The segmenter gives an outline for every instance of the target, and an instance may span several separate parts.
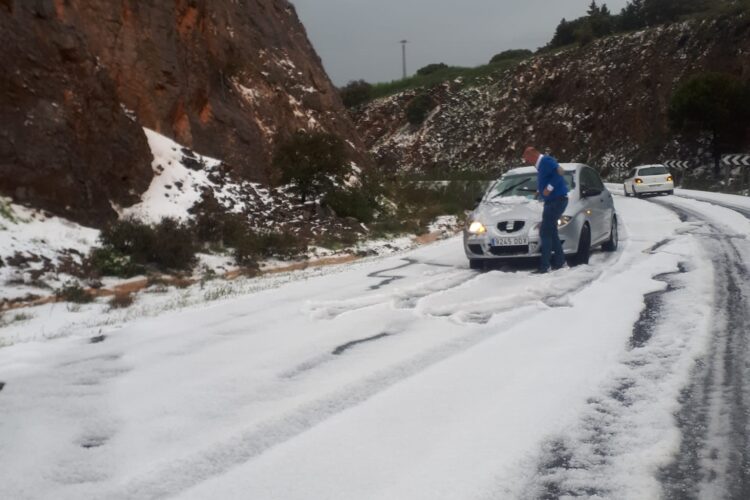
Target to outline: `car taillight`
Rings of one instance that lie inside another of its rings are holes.
[[[633,181],[637,184],[642,184],[643,182],[643,180],[639,178],[637,178]]]
[[[667,175],[667,182],[673,182],[673,178],[670,174],[668,177]]]

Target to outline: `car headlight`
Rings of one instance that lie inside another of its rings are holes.
[[[573,217],[567,215],[563,215],[558,221],[558,227],[560,228],[565,226],[570,223],[573,219]]]
[[[472,234],[477,234],[477,235],[486,233],[486,228],[481,222],[475,221],[469,225],[468,232]]]
[[[673,178],[670,174],[668,177],[667,175],[667,182],[673,182]]]

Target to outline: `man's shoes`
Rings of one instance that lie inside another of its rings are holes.
[[[547,274],[548,272],[548,270],[537,269],[537,270],[532,271],[531,274]]]
[[[562,265],[556,266],[553,265],[552,268],[553,272],[554,271],[567,268],[568,267],[564,262]]]

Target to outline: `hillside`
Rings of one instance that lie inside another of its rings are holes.
[[[275,146],[299,129],[324,130],[345,138],[353,161],[365,162],[361,143],[294,10],[288,0],[244,0],[145,2],[102,0],[20,2],[0,1],[0,60],[5,74],[0,82],[0,194],[81,222],[97,224],[115,217],[115,207],[135,204],[152,180],[151,157],[143,127],[158,132],[199,153],[225,161],[235,178],[263,183],[273,175],[269,164]]]
[[[527,59],[496,77],[488,77],[467,86],[460,78],[423,90],[411,90],[376,100],[353,111],[352,116],[367,145],[382,168],[428,172],[435,169],[496,169],[518,163],[525,144],[537,144],[566,161],[585,161],[602,168],[605,174],[619,174],[626,163],[674,159],[702,160],[708,155],[705,141],[689,141],[670,133],[667,110],[672,91],[690,75],[705,71],[721,71],[750,80],[750,20],[741,17],[690,21],[599,39],[584,47],[572,47]],[[422,124],[416,126],[408,124],[404,111],[408,102],[423,91],[429,94],[435,106]]]

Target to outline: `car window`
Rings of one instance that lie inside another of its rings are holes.
[[[604,186],[597,172],[590,167],[586,167],[581,170],[581,184],[583,189],[594,189],[599,190],[603,192]]]
[[[643,176],[658,175],[666,174],[668,173],[665,167],[661,166],[652,166],[648,167],[640,168],[638,174]]]
[[[486,199],[500,198],[518,196],[529,198],[533,198],[537,190],[537,177],[536,173],[523,174],[506,175],[490,187],[486,195]],[[574,189],[575,185],[574,178],[574,172],[568,172],[566,171],[564,175],[565,180],[570,189]]]
[[[592,181],[592,184],[594,187],[603,191],[604,189],[604,185],[599,174],[596,170],[592,169],[589,169]]]

